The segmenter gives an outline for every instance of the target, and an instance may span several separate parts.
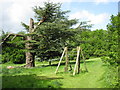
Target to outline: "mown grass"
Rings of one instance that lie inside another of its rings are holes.
[[[49,67],[48,62],[36,62],[36,67],[32,68],[19,68],[9,69],[5,68],[9,65],[14,66],[18,66],[20,65],[10,64],[3,64],[2,78],[3,82],[2,81],[3,88],[109,88],[109,86],[105,81],[104,82],[106,73],[108,70],[107,66],[103,65],[102,60],[101,62],[100,58],[93,58],[95,59],[91,59],[87,60],[86,65],[87,63],[88,72],[85,72],[84,70],[84,66],[82,62],[81,65],[81,73],[74,76],[72,75],[73,71],[64,72],[64,65],[61,65],[57,74],[55,74],[55,71],[57,66],[50,66]],[[73,62],[72,67],[74,67],[74,63]],[[52,63],[54,64],[58,63],[56,62]]]

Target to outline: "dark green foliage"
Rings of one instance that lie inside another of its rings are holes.
[[[109,65],[110,70],[111,69],[108,74],[107,76],[109,81],[109,83],[111,86],[111,87],[115,88],[119,88],[120,87],[118,75],[118,69],[119,61],[120,63],[118,56],[119,58],[118,54],[118,50],[119,50],[118,46],[118,42],[119,38],[118,37],[119,35],[118,34],[120,22],[118,14],[117,16],[113,16],[112,14],[110,21],[111,22],[107,25],[108,35],[107,40],[108,38],[108,44],[107,53],[108,51],[107,56],[109,57],[104,57],[102,58],[103,62],[104,62]]]
[[[39,5],[39,7],[35,6],[33,9],[35,13],[35,19],[36,17],[39,22],[42,18],[45,18],[45,21],[48,22],[55,22],[63,19],[64,21],[65,17],[66,19],[65,14],[70,11],[62,11],[61,8],[61,4],[59,3],[45,2],[44,5],[44,7],[40,7]]]
[[[112,15],[110,20],[112,21],[107,25],[108,33],[107,42],[108,40],[107,46],[108,44],[107,52],[108,50],[108,55],[109,59],[108,60],[108,61],[111,65],[115,64],[115,66],[118,62],[119,64],[118,55],[118,35],[119,37],[118,32],[119,28],[118,27],[120,26],[118,26],[120,22],[118,19],[118,16],[114,16]],[[113,60],[109,60],[110,59],[111,59]]]
[[[29,27],[29,26],[22,22],[21,21],[22,26],[26,29],[24,30],[27,30],[28,33]]]
[[[56,56],[54,55],[55,54],[51,55],[51,51],[52,52],[58,53],[59,56],[62,51],[62,49],[66,44],[67,46],[67,44],[66,40],[70,39],[75,34],[71,32],[73,31],[67,30],[66,31],[66,27],[64,28],[63,29],[63,25],[59,23],[60,24],[45,23],[39,27],[39,29],[38,33],[40,33],[45,37],[43,38],[37,38],[40,40],[39,45],[38,47],[40,48],[36,49],[41,51],[37,53],[43,53],[45,55],[49,54],[50,55],[46,57],[52,56],[51,57]],[[48,27],[43,27],[46,26]],[[41,56],[42,58],[42,55]]]
[[[12,35],[7,41],[2,44],[2,60],[1,58],[2,62],[2,63],[9,62],[9,61],[15,63],[24,63],[25,61],[24,44],[19,42],[22,41],[23,38],[21,37],[17,37],[13,40],[12,41],[10,40],[14,37]],[[9,34],[5,34],[1,36],[4,37]],[[24,33],[22,32],[21,32],[19,33]]]
[[[61,8],[61,4],[57,3],[58,4],[47,2],[45,4],[44,2],[44,7],[34,7],[33,9],[35,13],[35,18],[39,21],[43,19],[44,19],[44,22],[36,28],[35,32],[33,33],[37,34],[33,36],[33,39],[36,40],[36,43],[33,44],[36,45],[34,49],[35,53],[36,51],[36,56],[41,58],[43,60],[47,60],[51,58],[60,57],[63,48],[68,45],[68,42],[67,41],[72,39],[74,36],[74,32],[72,28],[70,27],[78,22],[77,21],[76,19],[68,20],[67,15],[66,17],[66,13],[69,11],[62,11]]]
[[[81,46],[85,54],[85,56],[86,58],[95,57],[105,56],[107,53],[107,31],[102,29],[93,31],[90,31],[90,29],[84,29],[78,28],[76,29],[78,33],[76,36],[76,41],[74,45],[78,46],[79,44]]]

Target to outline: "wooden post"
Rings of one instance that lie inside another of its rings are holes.
[[[49,65],[51,66],[51,61],[49,61]]]
[[[65,69],[64,67],[65,71],[66,73],[68,70],[68,62],[69,64],[68,55],[68,48],[66,46],[66,58]]]
[[[80,49],[81,48],[77,47],[77,55],[76,62],[74,70],[73,75],[74,76],[77,69],[78,62],[79,60]]]
[[[77,65],[78,61],[77,63],[77,59],[76,57],[76,61],[74,69],[73,76],[74,76],[76,71]],[[77,51],[77,57],[78,55],[78,50]],[[78,47],[76,48],[78,49]]]
[[[73,70],[72,69],[71,63],[70,65],[70,70],[69,71]]]
[[[55,75],[58,71],[58,67],[59,68],[61,62],[66,50],[66,47],[65,47],[61,57],[57,67],[55,73]]]
[[[80,48],[81,52],[83,58],[85,70],[88,71],[86,64],[86,62],[82,51],[82,47],[81,50]]]
[[[78,47],[78,54],[79,52],[78,59],[78,75],[80,71],[80,47]]]

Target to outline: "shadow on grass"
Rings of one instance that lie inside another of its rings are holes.
[[[47,65],[42,65],[42,67],[54,66],[58,66],[58,62],[57,64]],[[92,63],[96,61],[86,60],[86,63]],[[75,64],[77,62],[73,61],[71,62],[70,60],[69,64]],[[60,63],[60,65],[65,65],[65,62],[61,62],[63,63]],[[82,63],[84,63],[82,59],[81,62]]]
[[[33,74],[34,75],[23,75],[9,76],[2,76],[2,82],[3,80],[2,84],[2,88],[59,88],[63,85],[59,82],[58,83],[58,79],[64,79],[62,78],[58,77],[60,78],[54,77],[56,78],[52,77],[54,78],[49,78],[45,76],[37,76]]]
[[[97,61],[86,60],[86,63],[92,63]]]

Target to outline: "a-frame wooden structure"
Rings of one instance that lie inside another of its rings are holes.
[[[82,50],[82,49],[79,45],[77,48],[77,56],[75,65],[73,73],[73,77],[76,73],[76,71],[79,75],[80,71],[80,55],[82,55],[82,56],[84,63],[84,67],[86,71],[88,71],[87,68],[84,56]],[[68,58],[68,49],[69,48],[65,47],[59,62],[55,72],[55,74],[57,74],[60,64],[65,54],[66,57],[65,70],[66,73],[68,70],[69,59]],[[80,54],[80,53],[81,53],[82,54]],[[71,67],[71,66],[70,65],[70,67]]]

